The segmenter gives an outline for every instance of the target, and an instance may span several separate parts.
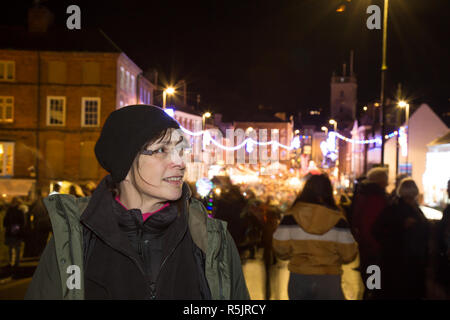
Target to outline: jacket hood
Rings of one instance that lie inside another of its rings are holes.
[[[361,182],[357,189],[357,193],[364,194],[374,194],[383,195],[385,194],[385,190],[380,186],[376,183],[368,180],[365,180]]]
[[[302,202],[298,202],[290,209],[285,213],[288,215],[292,215],[296,222],[308,233],[321,235],[327,232],[335,226],[338,222],[340,220],[345,218],[342,212],[338,210],[334,210],[321,205]]]

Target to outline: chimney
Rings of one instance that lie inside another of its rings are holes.
[[[46,33],[53,22],[54,16],[49,9],[39,4],[39,0],[34,0],[34,6],[28,10],[28,31],[35,33]]]

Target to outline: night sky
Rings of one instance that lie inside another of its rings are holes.
[[[381,30],[368,30],[366,26],[366,7],[371,4],[382,5],[383,1],[361,0],[303,0],[175,1],[105,1],[49,0],[41,2],[55,14],[56,26],[64,27],[67,18],[66,7],[71,4],[80,5],[82,15],[82,28],[100,28],[133,60],[144,70],[155,68],[159,71],[160,83],[172,84],[183,78],[187,81],[190,103],[195,104],[197,94],[201,94],[201,108],[223,113],[231,119],[238,113],[253,113],[259,104],[276,111],[297,112],[319,107],[328,112],[331,73],[335,71],[340,74],[343,62],[348,62],[351,49],[355,52],[354,68],[358,79],[358,107],[380,97]],[[439,114],[450,109],[450,49],[449,40],[450,20],[448,16],[450,0],[391,0],[388,32],[388,79],[386,93],[387,98],[395,98],[397,83],[401,83],[407,98],[414,104],[428,102]],[[26,25],[26,11],[33,1],[10,1],[7,6],[10,13],[2,18],[2,24]],[[343,13],[337,13],[336,9],[343,4],[347,7]]]

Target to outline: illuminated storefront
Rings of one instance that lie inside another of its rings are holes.
[[[447,184],[450,179],[450,130],[447,134],[433,141],[427,145],[428,149],[426,156],[426,169],[423,175],[424,195],[424,203],[432,207],[444,208],[448,201],[447,188]]]

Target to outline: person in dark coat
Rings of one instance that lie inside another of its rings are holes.
[[[238,186],[230,185],[221,194],[221,196],[214,201],[215,207],[215,211],[214,218],[222,220],[227,222],[228,229],[238,248],[242,252],[241,242],[242,244],[245,239],[245,221],[241,218],[241,214],[244,209],[246,205],[246,201],[243,195],[242,195]]]
[[[380,262],[381,276],[381,289],[377,291],[377,298],[382,299],[424,299],[426,294],[425,285],[426,270],[428,258],[429,225],[417,202],[419,191],[414,181],[410,177],[402,180],[397,190],[397,197],[382,213],[374,225],[373,234],[381,247],[381,258]]]
[[[368,266],[373,265],[379,265],[380,246],[378,242],[372,235],[372,229],[375,222],[388,203],[388,196],[385,190],[388,184],[388,174],[386,169],[378,167],[370,170],[367,174],[367,178],[360,183],[356,191],[353,203],[352,222],[351,226],[353,234],[359,246],[360,260],[360,273],[365,285],[368,277],[367,270]],[[371,291],[365,289],[365,299],[370,299]]]
[[[3,224],[5,231],[5,244],[9,249],[9,265],[13,268],[13,272],[19,265],[21,254],[21,246],[24,239],[23,238],[24,234],[23,230],[25,225],[25,219],[23,211],[19,208],[21,203],[18,198],[14,197],[7,211],[4,219]]]
[[[241,217],[245,229],[243,241],[239,244],[239,248],[242,254],[247,250],[249,251],[249,259],[255,259],[256,252],[261,245],[264,222],[264,217],[262,211],[262,202],[259,200],[253,195],[247,200],[247,204],[241,213]]]
[[[444,292],[443,293],[449,300],[450,296],[450,205],[449,203],[445,209],[444,208],[442,219],[437,223],[436,227],[437,253],[436,280]],[[450,199],[450,179],[447,185],[447,190],[448,196]]]

